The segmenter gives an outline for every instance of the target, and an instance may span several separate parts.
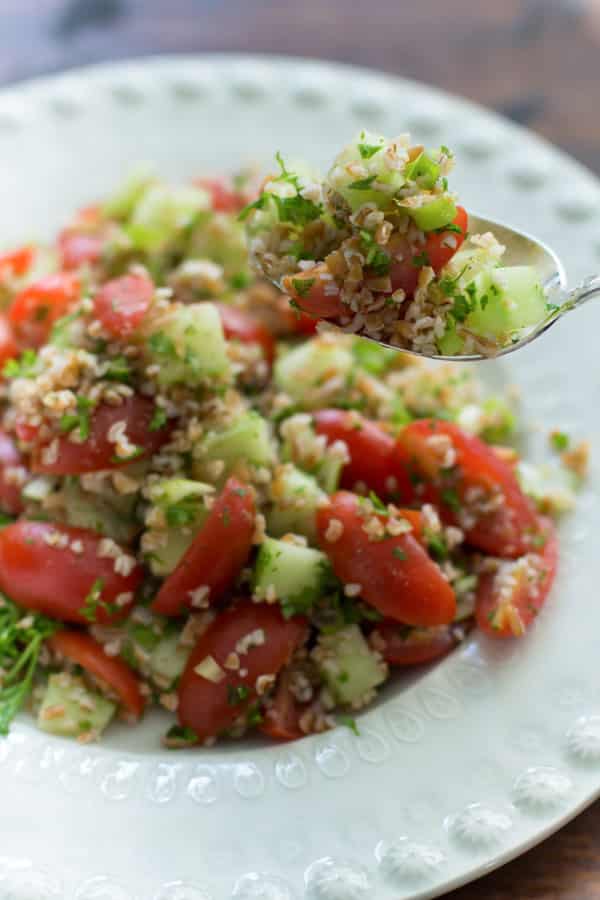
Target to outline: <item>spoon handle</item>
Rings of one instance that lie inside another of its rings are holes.
[[[582,305],[590,299],[600,294],[600,275],[592,275],[584,279],[584,281],[570,292],[566,300],[560,307],[560,314],[565,313]]]

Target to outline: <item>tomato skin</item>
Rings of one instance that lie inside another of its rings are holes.
[[[387,663],[392,666],[406,666],[426,664],[447,654],[458,644],[451,627],[443,625],[434,628],[422,629],[414,629],[406,636],[402,636],[402,627],[395,622],[383,621],[376,626],[373,633],[376,637],[376,642],[375,646],[379,649]]]
[[[126,398],[119,406],[99,405],[90,415],[90,434],[87,440],[81,443],[73,443],[66,434],[58,437],[58,451],[54,462],[44,462],[43,447],[36,447],[32,457],[32,471],[39,473],[65,475],[82,474],[107,469],[115,469],[128,464],[132,459],[117,460],[115,453],[115,444],[109,441],[108,436],[111,426],[120,421],[126,421],[126,433],[130,442],[144,451],[134,458],[141,459],[155,454],[169,438],[171,430],[168,424],[157,430],[151,430],[150,426],[155,408],[152,400],[138,395],[133,395]]]
[[[250,314],[227,303],[215,303],[220,315],[224,333],[226,339],[238,340],[244,343],[256,343],[261,347],[264,358],[271,369],[275,355],[275,341],[266,327]]]
[[[372,541],[363,529],[366,519],[358,497],[350,492],[341,491],[331,496],[329,505],[317,510],[317,525],[320,547],[327,555],[338,578],[344,583],[361,584],[361,598],[388,618],[407,624],[425,627],[447,624],[453,620],[456,609],[455,593],[438,566],[430,558],[415,536],[409,533]],[[342,522],[343,532],[340,538],[332,543],[325,536],[332,518]]]
[[[105,241],[101,235],[73,227],[62,230],[57,241],[61,260],[62,268],[66,270],[74,270],[85,264],[93,265],[101,259]]]
[[[6,315],[0,313],[0,375],[3,367],[8,360],[16,357],[20,353],[12,325]]]
[[[127,337],[134,333],[140,325],[149,309],[153,299],[155,288],[151,279],[144,274],[128,274],[104,283],[96,293],[93,300],[95,315],[110,334],[119,338]]]
[[[8,434],[0,430],[0,506],[2,510],[11,515],[18,515],[23,509],[23,504],[20,485],[12,482],[7,470],[24,467],[24,461],[22,456],[12,439]]]
[[[297,647],[303,640],[307,632],[305,621],[296,618],[285,620],[277,606],[253,603],[245,600],[221,613],[199,639],[188,661],[179,685],[178,717],[181,724],[192,729],[202,739],[218,735],[231,727],[236,718],[257,700],[256,679],[261,675],[275,675],[288,663]],[[240,655],[241,666],[245,674],[224,667],[230,653],[235,652],[237,643],[256,629],[264,632],[264,644],[250,647],[247,653]],[[196,673],[195,668],[208,656],[213,658],[224,674],[223,679],[215,683]],[[230,701],[231,689],[240,686],[246,688],[249,694],[241,703],[232,705]]]
[[[76,276],[68,272],[59,272],[45,277],[29,285],[22,291],[16,295],[8,311],[9,320],[14,329],[17,339],[23,346],[38,347],[45,343],[56,320],[65,314],[71,304],[80,297],[80,283]]]
[[[476,608],[475,612],[477,625],[487,634],[496,638],[521,637],[534,620],[544,604],[555,578],[559,557],[557,533],[554,525],[549,518],[538,516],[538,535],[545,540],[544,546],[538,550],[527,554],[524,558],[528,564],[526,570],[519,559],[514,561],[501,563],[502,566],[511,566],[515,583],[508,595],[500,595],[495,573],[487,573],[480,575],[476,598]]]
[[[314,413],[314,423],[317,434],[326,435],[329,444],[339,439],[345,442],[349,452],[350,460],[343,469],[341,480],[341,486],[350,490],[361,481],[381,498],[395,497],[405,502],[410,502],[414,493],[406,471],[397,465],[394,439],[377,423],[368,419],[356,412],[334,409],[323,409]]]
[[[461,507],[474,488],[486,497],[499,490],[503,493],[503,501],[496,509],[480,514],[474,524],[464,527],[466,542],[492,555],[513,558],[522,555],[532,548],[532,540],[537,532],[538,520],[533,504],[522,492],[513,469],[493,449],[478,438],[464,432],[452,422],[424,419],[410,423],[399,434],[397,440],[398,462],[406,467],[412,475],[425,480],[423,497],[437,505],[444,522],[460,524],[460,517],[444,499],[450,489],[456,493]],[[444,436],[449,439],[456,455],[455,465],[442,470],[440,457],[430,441],[433,436]]]
[[[28,610],[41,612],[53,618],[89,626],[90,620],[82,612],[91,589],[98,579],[102,579],[101,601],[112,605],[119,594],[135,592],[144,577],[141,567],[136,564],[127,576],[114,572],[114,558],[98,556],[102,536],[86,529],[50,523],[21,520],[0,530],[0,589],[6,593],[19,605]],[[134,599],[129,603],[110,612],[100,603],[96,608],[95,621],[100,624],[107,624],[123,620]],[[59,547],[48,543],[54,534],[66,535],[69,543],[80,540],[83,550],[77,554],[68,547]]]
[[[100,644],[88,635],[75,630],[65,629],[57,632],[49,638],[47,643],[53,651],[74,662],[91,674],[104,682],[115,692],[125,709],[137,718],[141,717],[145,706],[138,679],[124,661],[117,657],[109,657]]]
[[[205,522],[174,571],[166,578],[152,604],[152,608],[156,613],[176,617],[192,605],[189,592],[203,585],[210,587],[209,602],[217,601],[223,593],[232,587],[250,553],[255,525],[255,502],[251,488],[233,477],[228,479],[223,489],[215,501]]]
[[[259,727],[261,732],[274,740],[281,741],[289,741],[297,739],[305,735],[300,726],[300,720],[303,710],[307,708],[308,704],[300,705],[290,690],[290,671],[285,669],[280,673],[272,704],[265,709],[262,722]]]
[[[7,275],[20,277],[26,274],[31,267],[36,252],[32,246],[24,246],[11,251],[0,254],[0,280],[3,280]]]
[[[212,208],[215,212],[232,213],[238,213],[248,202],[244,195],[236,191],[230,186],[225,178],[213,177],[215,178],[199,178],[194,180],[194,183],[203,188],[210,194]]]
[[[433,232],[428,232],[425,248],[430,263],[436,274],[448,263],[464,242],[468,228],[468,216],[464,207],[458,206],[456,215],[452,224],[461,229],[461,233],[453,231]],[[447,246],[446,241],[450,242],[453,246]]]
[[[285,276],[282,280],[282,288],[292,299],[295,304],[304,312],[320,318],[336,318],[349,312],[349,308],[342,302],[339,291],[330,295],[325,292],[326,285],[336,285],[331,276],[324,281],[321,276],[330,274],[326,264],[321,263],[309,270],[292,275]],[[309,282],[309,286],[304,290],[298,291],[299,283]]]

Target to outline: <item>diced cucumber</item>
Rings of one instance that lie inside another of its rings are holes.
[[[188,529],[184,531],[179,528],[170,528],[161,533],[164,537],[159,546],[153,549],[151,553],[145,554],[151,572],[155,575],[164,577],[174,570],[192,543],[195,533]]]
[[[464,353],[464,339],[457,333],[455,323],[450,318],[447,322],[445,332],[441,337],[437,339],[437,347],[440,354],[444,356],[458,356]]]
[[[63,349],[80,346],[81,344],[84,331],[84,324],[81,311],[77,311],[64,316],[57,320],[52,329],[49,341],[53,345]]]
[[[186,305],[174,305],[160,320],[160,326],[148,336],[147,349],[153,361],[161,367],[157,377],[160,383],[166,385],[181,383],[194,387],[209,379],[227,383],[231,378],[231,369],[220,317],[217,309],[212,303],[205,302]]]
[[[424,150],[419,156],[405,166],[404,174],[407,181],[415,181],[425,190],[432,190],[440,174],[441,170],[440,165],[427,153]]]
[[[110,537],[118,542],[127,543],[141,530],[141,524],[135,516],[136,495],[119,495],[107,487],[104,494],[85,492],[75,480],[67,479],[63,487],[63,494],[65,498],[64,514],[66,523],[73,526],[90,529]]]
[[[155,173],[152,167],[148,165],[143,165],[134,170],[122,185],[103,205],[103,212],[106,217],[122,220],[128,219],[146,191],[155,181]]]
[[[448,195],[433,195],[429,201],[417,206],[412,206],[407,203],[400,205],[411,217],[419,229],[426,232],[441,228],[451,223],[456,216],[457,209],[453,199]]]
[[[208,259],[222,266],[225,276],[229,278],[240,273],[249,275],[248,260],[248,253],[242,224],[230,215],[217,213],[212,215],[207,221],[200,221],[191,234],[187,251],[187,257]]]
[[[487,398],[481,403],[468,404],[461,408],[456,417],[457,424],[466,431],[480,436],[489,443],[496,444],[506,443],[515,433],[517,421],[514,411],[504,398],[491,396]]]
[[[359,706],[365,698],[369,698],[372,691],[387,679],[387,667],[378,655],[370,648],[358,625],[351,625],[331,634],[320,634],[317,646],[312,655],[322,675],[335,698],[339,703]]]
[[[247,463],[259,467],[269,467],[274,464],[276,456],[270,425],[267,420],[254,411],[243,412],[228,428],[219,431],[209,432],[203,439],[195,466],[201,474],[204,471],[207,463],[218,460],[224,462],[225,468],[221,476],[222,481],[235,470],[238,465]]]
[[[116,704],[97,693],[90,690],[80,677],[65,672],[50,675],[37,719],[37,725],[44,732],[67,737],[76,737],[91,733],[98,736],[105,729],[115,714]]]
[[[393,204],[393,194],[405,184],[405,176],[403,170],[387,166],[386,151],[392,143],[380,135],[363,131],[338,154],[327,176],[327,182],[331,188],[342,196],[353,212],[366,203],[372,203],[382,209],[390,209]],[[353,164],[360,167],[364,175],[353,174]],[[383,189],[377,190],[379,184]]]
[[[471,295],[473,308],[465,320],[465,327],[479,336],[497,341],[502,344],[508,343],[514,335],[524,328],[534,325],[543,319],[546,313],[546,299],[535,268],[528,266],[513,266],[515,267],[497,268],[477,276],[473,283],[475,287]]]
[[[332,493],[337,489],[344,464],[343,459],[328,448],[323,453],[311,419],[306,413],[290,417],[282,426],[281,432],[284,439],[280,451],[280,458],[285,462],[292,462],[300,468],[310,473],[316,480],[319,486],[327,493]],[[293,439],[289,432],[292,425],[294,430]]]
[[[165,576],[174,570],[205,521],[208,513],[205,503],[205,497],[212,492],[212,488],[204,483],[183,478],[162,479],[153,485],[150,492],[152,502],[163,511],[167,526],[166,530],[162,532],[162,540],[149,556],[148,561],[153,574]]]
[[[398,351],[382,346],[372,341],[361,338],[355,338],[352,344],[352,353],[358,365],[370,374],[379,376],[385,373],[399,357]]]
[[[253,589],[256,596],[264,597],[271,588],[281,604],[284,615],[289,616],[309,611],[314,602],[322,596],[331,577],[331,569],[326,556],[318,550],[271,538],[266,538],[261,545],[256,562],[253,581]]]
[[[522,460],[517,464],[517,473],[521,487],[525,493],[530,495],[543,512],[561,514],[572,510],[576,504],[576,493],[578,486],[578,481],[575,473],[563,467],[547,463],[538,465]]]
[[[271,498],[274,504],[267,516],[268,531],[276,537],[280,537],[289,532],[304,535],[311,544],[317,544],[316,511],[319,503],[326,499],[326,494],[321,489],[315,479],[291,464],[283,464],[276,469],[271,486]]]
[[[129,218],[127,232],[136,249],[149,253],[161,251],[181,235],[182,231],[192,223],[200,212],[210,216],[210,201],[208,193],[201,188],[190,186],[173,187],[156,183],[144,189],[137,200]]]
[[[153,650],[150,659],[150,665],[152,676],[159,686],[168,689],[180,676],[184,669],[191,651],[190,647],[181,646],[180,635],[177,631],[160,639]]]
[[[351,373],[355,363],[351,347],[338,339],[332,339],[325,336],[308,340],[278,359],[274,369],[274,379],[277,386],[301,406],[306,409],[318,408],[323,403],[318,389],[331,379],[338,378],[343,382],[339,392],[343,394],[346,379]],[[328,395],[329,402],[333,401],[332,395]]]

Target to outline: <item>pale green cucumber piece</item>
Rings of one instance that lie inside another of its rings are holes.
[[[201,473],[205,470],[206,462],[222,461],[226,466],[219,479],[224,480],[231,472],[235,471],[237,464],[246,463],[259,467],[270,467],[275,463],[276,455],[270,423],[254,410],[242,413],[228,428],[219,431],[209,432],[202,441],[201,451],[194,467]]]
[[[380,657],[370,648],[358,625],[351,625],[331,634],[320,634],[317,647],[313,652],[313,656],[325,681],[338,702],[345,705],[358,704],[387,678],[387,667]]]
[[[527,266],[510,267],[493,269],[488,273],[481,273],[474,281],[476,289],[473,294],[474,307],[465,320],[465,327],[474,333],[485,338],[494,340],[503,345],[510,342],[511,338],[524,328],[532,326],[541,321],[546,314],[546,299],[535,268]]]
[[[146,348],[153,361],[161,367],[157,377],[162,385],[181,383],[194,387],[208,380],[226,382],[231,379],[231,369],[220,317],[217,309],[212,303],[205,302],[174,307],[160,319],[160,330],[149,335]]]
[[[135,516],[136,495],[121,495],[111,492],[105,496],[95,493],[84,492],[76,481],[67,480],[63,487],[65,520],[71,526],[89,529],[112,538],[119,543],[128,543],[141,529],[141,524]]]
[[[181,675],[185,667],[192,648],[181,646],[180,641],[180,635],[177,631],[160,639],[152,651],[150,665],[152,676],[160,686],[171,686]]]
[[[413,207],[408,205],[401,206],[413,220],[419,229],[426,232],[435,230],[443,227],[451,223],[456,216],[457,210],[454,200],[449,195],[438,195],[422,205]]]
[[[67,737],[75,737],[92,732],[99,735],[104,731],[116,712],[116,704],[88,688],[82,678],[63,672],[50,675],[37,719],[37,725],[44,732]]]
[[[372,203],[383,210],[393,207],[393,196],[405,183],[405,175],[401,169],[390,169],[386,163],[385,151],[390,144],[389,140],[380,135],[363,131],[338,154],[325,180],[331,188],[342,196],[353,212],[366,203]],[[348,164],[358,164],[366,174],[359,176],[348,170]],[[381,185],[388,190],[377,190],[375,185]]]
[[[271,588],[281,604],[283,613],[286,617],[299,613],[306,613],[323,594],[331,577],[331,569],[326,556],[318,550],[271,538],[266,538],[261,545],[256,562],[253,580],[253,592],[263,598]]]
[[[325,337],[317,337],[301,344],[278,359],[274,369],[274,379],[277,386],[301,406],[306,409],[316,408],[322,405],[318,390],[321,385],[333,377],[341,377],[344,381],[351,373],[355,363],[351,349],[343,345],[338,341],[333,341]]]
[[[271,485],[272,508],[267,515],[267,527],[270,534],[280,537],[287,533],[293,533],[305,536],[311,545],[317,543],[316,513],[319,503],[325,500],[327,496],[312,476],[303,472],[292,464],[288,463],[280,466],[276,469]]]
[[[152,184],[143,191],[132,210],[126,230],[136,249],[148,253],[154,253],[162,250],[179,237],[185,228],[189,226],[200,213],[210,217],[210,201],[208,193],[203,189],[192,186],[173,187],[157,183]]]
[[[106,217],[121,220],[127,220],[131,215],[144,194],[155,181],[155,170],[149,165],[141,165],[133,171],[121,186],[104,204],[102,208],[103,213]]]
[[[576,503],[576,493],[579,486],[577,476],[569,469],[549,463],[535,464],[521,460],[517,466],[517,474],[522,490],[533,499],[543,512],[560,514],[574,510]]]
[[[463,354],[464,350],[464,339],[457,333],[455,324],[452,319],[448,319],[445,332],[441,337],[437,339],[437,345],[439,353],[444,356],[458,356]]]

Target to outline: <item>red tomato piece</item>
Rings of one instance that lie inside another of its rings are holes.
[[[46,276],[30,285],[16,295],[8,311],[8,316],[19,342],[26,346],[38,347],[46,341],[55,322],[67,312],[71,304],[80,297],[80,283],[74,274],[65,272]]]
[[[285,292],[290,295],[294,303],[304,312],[320,318],[336,318],[348,312],[349,308],[341,300],[339,290],[325,263],[320,263],[311,269],[294,275],[285,276],[282,280],[282,287]],[[322,275],[329,276],[323,280]]]
[[[279,676],[275,693],[271,704],[265,709],[260,727],[260,732],[275,740],[288,741],[297,739],[305,735],[300,726],[300,719],[308,704],[300,704],[290,690],[290,670],[284,669]]]
[[[201,740],[224,732],[257,701],[256,680],[262,675],[276,675],[287,664],[307,633],[305,621],[296,618],[285,620],[277,606],[243,601],[219,615],[199,639],[191,655],[180,681],[178,715],[181,724],[193,730]],[[237,652],[242,666],[237,671],[226,668],[225,663],[229,655]],[[206,661],[208,665],[208,678],[196,671]],[[240,651],[245,639],[249,641],[246,653]]]
[[[212,209],[217,212],[232,213],[238,213],[248,202],[244,195],[235,190],[225,178],[214,177],[216,178],[203,178],[195,179],[195,184],[205,189],[210,194]]]
[[[19,351],[13,328],[8,318],[4,314],[0,314],[0,373],[5,363],[9,360],[17,356]]]
[[[24,246],[12,251],[0,254],[0,281],[7,276],[23,276],[28,272],[32,265],[35,254],[34,248],[30,246]]]
[[[24,471],[24,461],[12,438],[6,433],[0,430],[0,506],[3,511],[11,515],[18,515],[23,509],[20,482],[13,477],[19,474],[18,469]]]
[[[205,522],[174,571],[167,577],[153,602],[152,607],[155,612],[171,616],[181,615],[191,604],[190,592],[202,586],[210,588],[209,602],[217,601],[222,594],[233,586],[250,553],[255,525],[255,502],[251,488],[233,477],[228,480],[213,506]]]
[[[331,497],[329,505],[317,510],[317,524],[320,546],[329,558],[336,575],[344,583],[360,584],[362,598],[386,617],[411,625],[426,627],[447,624],[453,620],[456,608],[455,594],[439,567],[428,555],[415,536],[411,533],[371,540],[364,528],[371,515],[364,508],[355,494],[341,490]],[[344,526],[341,536],[334,542],[328,541],[326,536],[331,520],[337,520]],[[374,516],[381,521],[385,522],[384,516]]]
[[[226,303],[215,303],[220,315],[224,333],[226,339],[233,339],[245,343],[256,343],[261,347],[264,358],[271,368],[275,354],[275,342],[273,337],[266,327],[257,319],[245,311]]]
[[[398,434],[397,447],[399,463],[404,465],[413,480],[421,481],[422,496],[437,505],[444,521],[460,525],[463,529],[468,543],[490,554],[503,557],[516,557],[522,555],[534,546],[538,522],[533,504],[521,491],[515,472],[493,449],[478,438],[464,432],[452,422],[424,419],[410,423]]]
[[[137,395],[128,396],[118,407],[102,404],[90,413],[90,431],[88,439],[80,443],[73,442],[67,434],[54,439],[59,443],[55,459],[50,463],[44,453],[48,445],[36,448],[32,457],[32,470],[37,473],[71,475],[121,467],[136,459],[152,456],[169,438],[172,429],[167,425],[153,431],[150,425],[156,408],[150,399]],[[129,442],[136,447],[135,455],[122,459],[117,456],[115,444],[108,439],[111,427],[119,422],[125,422],[125,433]]]
[[[58,237],[58,248],[63,268],[69,270],[76,269],[85,264],[93,265],[98,262],[101,258],[105,241],[101,235],[72,227],[63,230]]]
[[[152,280],[145,275],[139,274],[129,274],[109,281],[102,285],[95,295],[93,301],[95,315],[110,334],[119,338],[127,337],[134,333],[140,325],[149,309],[153,299],[155,288]]]
[[[314,414],[315,429],[318,434],[325,435],[329,443],[339,440],[344,441],[348,448],[350,460],[344,467],[341,481],[342,487],[352,489],[360,481],[382,498],[394,497],[404,502],[412,502],[414,491],[405,468],[398,465],[394,438],[385,431],[379,424],[368,419],[356,412],[333,409],[323,409]]]
[[[500,561],[498,572],[480,575],[476,599],[476,620],[479,627],[490,636],[503,638],[522,636],[538,614],[546,599],[553,583],[558,565],[558,541],[555,527],[551,521],[544,517],[539,517],[537,543],[543,544],[537,552],[531,552],[513,561]]]
[[[408,666],[428,663],[445,655],[458,644],[451,627],[444,625],[431,628],[417,628],[407,629],[396,622],[384,621],[376,626],[373,633],[374,640],[373,644],[382,654],[387,663],[393,666]]]
[[[464,242],[468,228],[468,216],[466,210],[458,205],[456,216],[452,223],[460,232],[452,230],[440,232],[428,232],[426,241],[425,250],[430,263],[436,274],[448,263]]]
[[[106,683],[117,696],[125,709],[138,719],[142,715],[144,708],[144,700],[137,677],[125,662],[119,658],[108,656],[101,645],[90,636],[75,630],[65,629],[57,632],[48,639],[48,644],[53,651],[74,662],[95,677]]]
[[[89,530],[50,523],[21,520],[0,530],[0,588],[18,604],[28,610],[41,612],[55,619],[86,625],[93,621],[104,624],[122,620],[133,602],[133,595],[144,577],[141,567],[135,564],[127,576],[115,572],[115,558],[99,556],[101,536]],[[131,594],[131,601],[116,604],[117,597],[124,594]],[[78,549],[72,550],[73,541]],[[98,595],[90,599],[91,593]]]

